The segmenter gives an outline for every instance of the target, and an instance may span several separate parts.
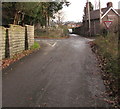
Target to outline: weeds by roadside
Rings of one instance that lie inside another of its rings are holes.
[[[109,34],[109,35],[105,37],[101,36],[96,38],[97,39],[89,44],[91,45],[93,52],[95,52],[97,55],[98,59],[100,63],[99,67],[100,65],[102,72],[102,77],[107,90],[107,93],[110,99],[107,101],[114,106],[112,107],[116,107],[117,109],[120,105],[120,97],[118,93],[119,93],[120,83],[119,85],[118,80],[120,80],[120,74],[118,64],[118,39],[117,34]]]
[[[40,44],[38,42],[34,42],[34,44],[31,48],[31,50],[39,49],[40,48]]]

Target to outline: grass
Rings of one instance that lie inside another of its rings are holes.
[[[34,44],[31,48],[31,50],[39,49],[40,47],[40,46],[38,42],[34,42]]]
[[[105,37],[101,36],[97,38],[94,42],[97,46],[99,54],[106,58],[107,61],[106,68],[108,71],[113,73],[114,74],[118,74],[118,70],[117,72],[118,68],[118,39],[117,35],[113,34],[109,34],[109,35]]]
[[[116,100],[115,103],[116,101],[118,105],[120,102],[119,100],[118,89],[120,89],[120,83],[119,85],[118,80],[120,80],[120,70],[118,66],[119,53],[118,52],[119,45],[118,44],[118,35],[113,33],[108,34],[107,36],[103,36],[97,37],[95,41],[94,42],[95,45],[97,50],[98,55],[100,56],[103,63],[101,64],[103,64],[102,67],[104,68],[102,68],[104,72],[104,74],[102,74],[106,77],[104,77],[106,82],[108,83],[107,86],[109,86],[108,90],[110,91],[109,96],[110,96],[112,100]],[[111,93],[112,91],[112,95]]]

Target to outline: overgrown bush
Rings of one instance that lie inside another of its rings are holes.
[[[109,72],[111,72],[115,75],[119,73],[118,70],[118,38],[116,34],[110,34],[105,37],[101,36],[99,37],[94,41],[97,46],[98,46],[98,50],[99,54],[100,54],[104,57],[105,57],[107,61],[106,68],[108,71]]]
[[[63,26],[65,25],[59,27],[63,30],[63,35],[61,36],[67,36],[69,32],[67,26]]]
[[[68,32],[68,29],[64,26],[60,27],[57,27],[59,28],[53,27],[42,29],[36,29],[35,32],[35,37],[63,37],[67,36]]]
[[[117,104],[119,104],[120,103],[119,99],[120,95],[119,97],[118,92],[119,90],[117,89],[120,89],[120,83],[119,85],[118,80],[120,80],[120,71],[118,63],[119,56],[118,53],[119,55],[118,50],[118,35],[113,33],[111,33],[109,34],[105,37],[103,36],[97,37],[95,41],[94,42],[96,46],[98,54],[101,56],[99,57],[102,57],[103,66],[102,70],[103,69],[105,73],[103,75],[108,86],[109,86],[108,90],[110,91],[109,96],[110,94],[112,101],[113,99],[116,100]]]

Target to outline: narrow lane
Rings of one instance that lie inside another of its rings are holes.
[[[54,40],[49,39],[43,40],[41,40],[37,39],[37,41],[45,47],[42,48],[38,51],[28,56],[13,64],[8,68],[3,70],[3,106],[6,107],[108,107],[108,104],[104,101],[104,97],[105,88],[103,84],[103,82],[100,75],[100,70],[97,66],[98,64],[95,57],[87,43],[90,39],[83,38],[75,35],[71,35],[70,39]]]

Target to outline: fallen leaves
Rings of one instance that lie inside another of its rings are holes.
[[[102,99],[105,101],[111,104],[115,104],[113,103],[115,102],[108,99]]]
[[[13,58],[9,58],[2,60],[2,68],[6,68],[7,67],[11,64],[15,62],[28,55],[34,51],[32,50],[27,50],[25,51],[24,51],[21,53],[14,55]]]
[[[118,93],[118,91],[119,91],[117,86],[118,82],[118,81],[117,77],[113,76],[112,72],[107,71],[106,68],[107,63],[108,65],[108,60],[102,55],[100,55],[99,50],[98,52],[99,48],[93,41],[91,41],[87,43],[90,45],[90,46],[92,50],[96,55],[97,59],[99,63],[99,67],[101,68],[101,75],[104,83],[106,87],[106,92],[109,97],[109,99],[105,99],[103,100],[110,104],[115,108],[118,109],[116,108],[120,108],[120,97]]]

